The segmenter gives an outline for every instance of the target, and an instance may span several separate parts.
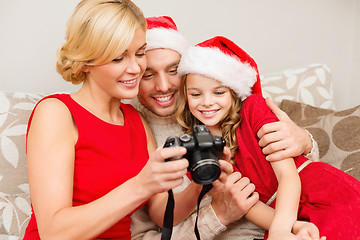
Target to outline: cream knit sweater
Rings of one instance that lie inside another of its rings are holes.
[[[172,136],[178,136],[182,134],[183,133],[180,126],[177,123],[174,115],[167,117],[160,117],[149,110],[135,98],[130,101],[130,104],[142,114],[148,122],[153,134],[156,141],[157,146],[163,146],[167,137]]]
[[[211,205],[211,196],[206,196],[202,201],[200,206],[198,224],[199,232],[202,240],[220,239],[225,240],[252,240],[255,238],[263,238],[264,234],[263,230],[246,220],[241,220],[228,226],[224,226],[217,217]],[[166,117],[160,117],[151,112],[136,99],[129,101],[138,111],[142,113],[149,124],[156,140],[157,146],[162,146],[165,142],[166,138],[170,136],[178,136],[182,134],[181,128],[177,123],[174,116]],[[161,230],[156,224],[152,222],[148,213],[146,207],[142,207],[132,215],[132,221],[131,225],[132,239],[139,239],[148,240],[161,239]],[[181,223],[173,227],[172,240],[196,240],[194,229],[196,217],[196,209],[194,209],[194,213]],[[185,176],[183,184],[175,189],[174,188],[174,193],[179,192],[186,188],[190,184],[190,180]]]
[[[251,223],[244,218],[228,226],[224,226],[217,217],[211,205],[211,196],[206,196],[201,203],[199,212],[198,227],[200,235],[202,240],[245,240],[262,239],[264,235],[264,230]],[[170,136],[178,136],[182,134],[181,128],[177,123],[174,116],[166,117],[160,117],[150,111],[135,98],[127,103],[131,103],[138,111],[142,113],[148,122],[156,140],[157,146],[162,146],[165,142],[166,138]],[[161,239],[161,230],[151,219],[147,211],[146,207],[142,207],[132,215],[132,221],[131,225],[132,239],[141,239],[146,240]],[[196,240],[194,232],[194,226],[196,218],[196,210],[195,208],[193,214],[188,218],[173,228],[172,240]],[[311,161],[319,161],[319,150],[316,142],[309,133],[312,139],[313,147],[310,154],[306,155]],[[175,189],[174,193],[182,191],[190,184],[190,180],[185,175],[183,184]]]

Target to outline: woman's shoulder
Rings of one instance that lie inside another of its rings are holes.
[[[54,95],[50,95],[40,100],[35,107],[30,117],[29,121],[31,122],[35,122],[39,124],[43,124],[59,126],[62,123],[72,122],[72,117],[70,111],[64,102],[62,101],[58,98],[54,97]]]
[[[29,119],[26,137],[29,144],[30,142],[30,146],[34,147],[34,143],[39,144],[42,146],[54,148],[65,145],[57,144],[54,146],[55,143],[70,143],[75,145],[78,137],[77,130],[73,119],[70,111],[65,104],[60,100],[56,98],[49,97],[41,100],[36,106]]]
[[[36,112],[44,112],[48,114],[51,113],[55,113],[62,112],[68,110],[65,103],[61,100],[62,98],[60,94],[53,94],[55,95],[50,95],[45,97],[38,102],[35,107]]]

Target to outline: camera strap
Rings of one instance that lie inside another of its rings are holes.
[[[206,194],[208,192],[213,188],[212,184],[206,184],[208,185],[203,185],[202,189],[199,195],[197,203],[197,214],[196,218],[194,231],[196,236],[197,240],[200,240],[200,236],[197,226],[198,219],[199,213],[200,203],[202,199]]]
[[[173,224],[174,207],[175,205],[174,196],[172,190],[168,190],[168,199],[166,208],[164,216],[162,232],[161,236],[161,240],[169,240],[171,239]],[[201,240],[197,225],[199,213],[200,203],[202,199],[206,194],[208,192],[212,189],[212,184],[206,184],[208,185],[203,185],[202,189],[199,195],[197,202],[197,213],[194,230],[197,240]]]
[[[161,237],[161,240],[169,240],[171,239],[173,224],[174,207],[175,205],[173,193],[171,188],[168,192],[168,199],[166,207],[163,221],[163,225]]]

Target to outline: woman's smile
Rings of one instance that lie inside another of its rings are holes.
[[[138,82],[138,78],[134,78],[136,79],[129,80],[125,80],[119,81],[120,83],[127,87],[132,88],[136,86],[137,86]]]

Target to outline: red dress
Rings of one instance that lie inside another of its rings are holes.
[[[301,181],[301,194],[298,215],[298,220],[306,220],[312,222],[319,228],[321,236],[326,236],[328,240],[337,240],[341,239],[350,240],[360,240],[360,182],[356,179],[340,170],[325,163],[317,162],[312,162],[303,169],[299,174]],[[250,179],[255,185],[261,201],[265,203],[273,196],[277,189],[278,183],[275,175],[270,163],[267,161],[258,144],[257,133],[261,126],[267,123],[273,122],[278,120],[268,107],[263,98],[259,95],[254,94],[246,99],[240,112],[241,118],[241,123],[237,131],[237,140],[239,148],[235,156],[236,164],[242,174]],[[298,167],[308,160],[303,156],[295,157],[295,164]],[[270,206],[275,207],[275,201]]]
[[[73,206],[79,206],[91,202],[99,198],[139,173],[148,160],[147,141],[146,133],[141,119],[139,114],[131,105],[125,104],[121,104],[121,109],[124,115],[124,126],[114,125],[103,121],[85,109],[76,102],[67,94],[57,94],[48,97],[58,98],[68,107],[74,119],[78,132],[78,140],[75,146],[75,162],[74,177]],[[105,232],[94,239],[131,239],[130,225],[131,221],[130,214],[122,219]],[[28,240],[39,239],[35,216],[33,213],[31,219],[27,228],[24,239]],[[32,114],[28,123],[31,124]]]

